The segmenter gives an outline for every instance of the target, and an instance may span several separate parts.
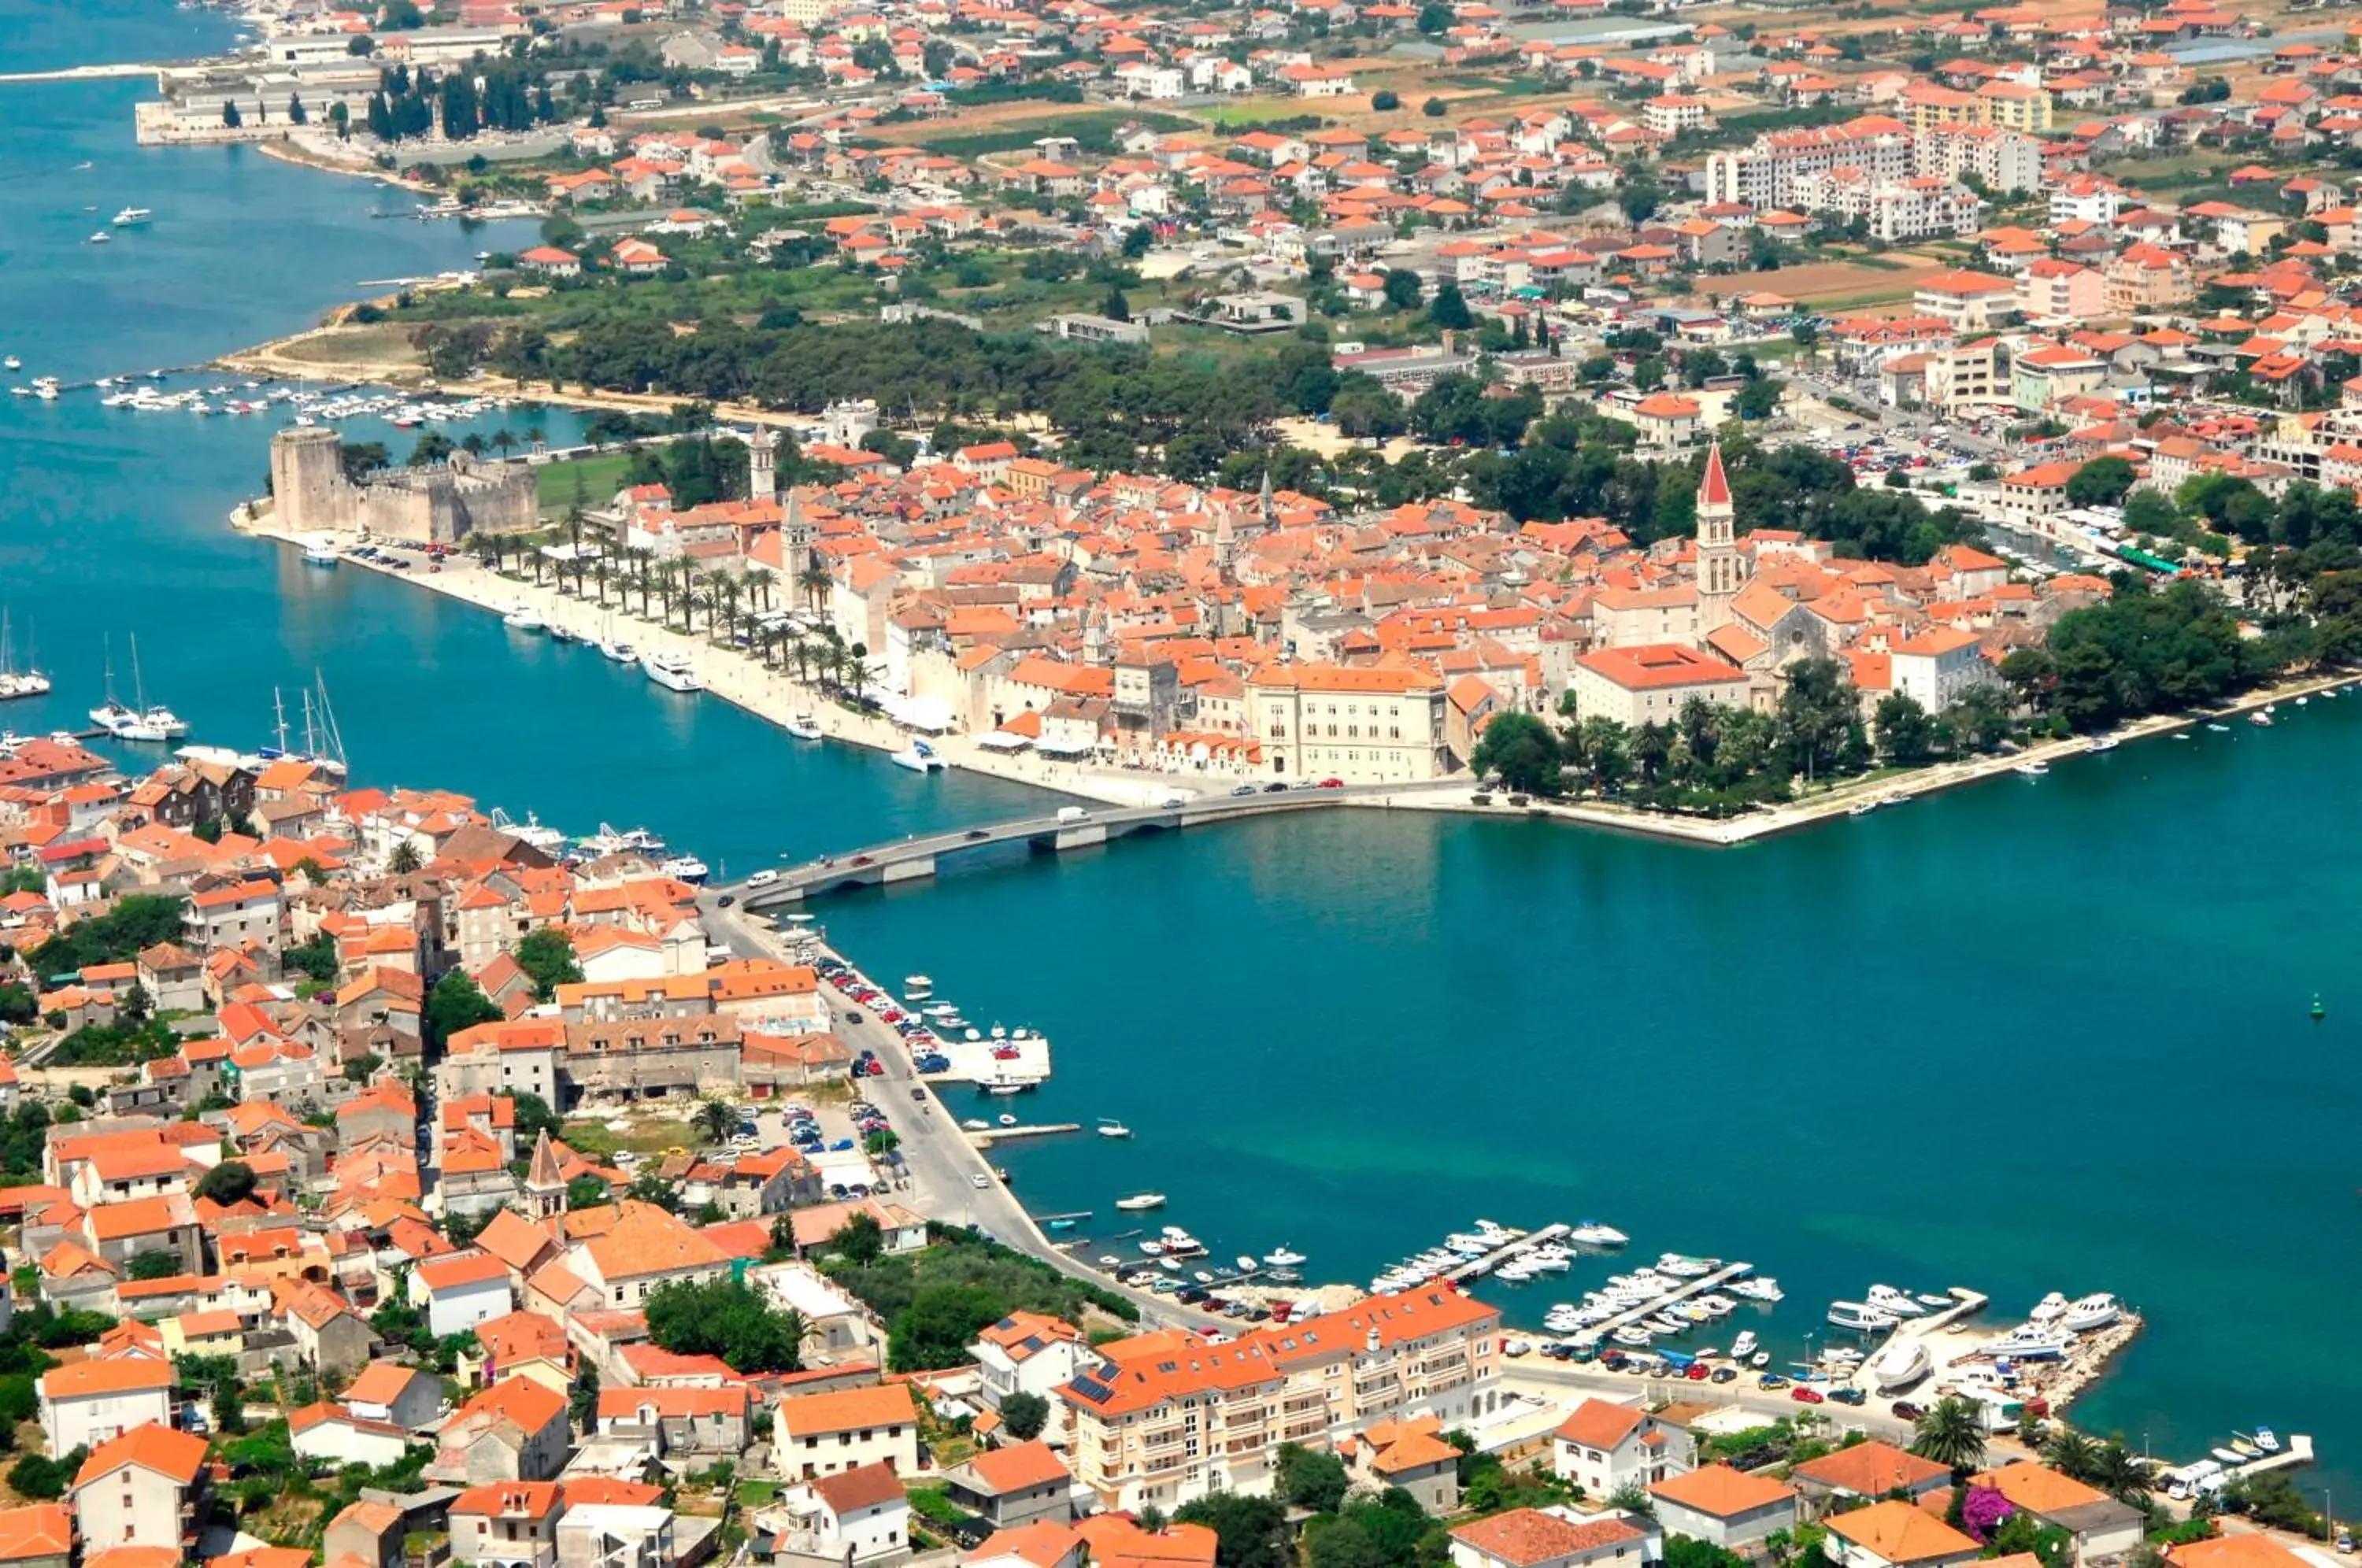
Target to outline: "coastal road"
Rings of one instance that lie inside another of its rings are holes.
[[[856,1050],[869,1048],[885,1066],[885,1077],[860,1080],[858,1087],[887,1116],[899,1138],[910,1189],[900,1196],[908,1205],[939,1222],[976,1227],[1005,1245],[1054,1266],[1062,1272],[1123,1297],[1141,1309],[1145,1326],[1174,1325],[1204,1331],[1235,1332],[1240,1324],[1123,1285],[1052,1245],[1009,1188],[994,1177],[990,1163],[958,1127],[956,1118],[911,1070],[901,1038],[865,1010],[850,1008],[841,996],[830,995],[837,1035]],[[720,909],[712,896],[700,900],[708,931],[737,955],[782,958],[786,955],[770,933],[735,909]],[[849,1021],[853,1011],[861,1013],[861,1022]]]
[[[1765,1390],[1754,1386],[1752,1374],[1743,1374],[1738,1382],[1722,1385],[1608,1371],[1596,1366],[1549,1361],[1536,1354],[1504,1363],[1504,1386],[1561,1402],[1571,1393],[1583,1393],[1619,1402],[1691,1400],[1716,1407],[1729,1406],[1761,1414],[1767,1425],[1776,1419],[1816,1417],[1840,1431],[1858,1427],[1871,1436],[1907,1446],[1912,1437],[1912,1424],[1893,1415],[1884,1400],[1875,1398],[1860,1408],[1836,1404],[1805,1405],[1794,1400],[1786,1390]]]

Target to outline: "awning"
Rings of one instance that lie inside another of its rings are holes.
[[[1032,744],[1026,737],[1005,731],[995,731],[973,737],[973,743],[980,747],[997,752],[1012,752],[1024,748]]]
[[[931,734],[943,734],[953,727],[953,715],[948,703],[940,698],[921,696],[901,696],[889,693],[878,696],[879,705],[890,721],[906,728]]]
[[[1055,756],[1087,756],[1096,749],[1094,743],[1079,743],[1065,741],[1056,741],[1045,738],[1035,743],[1035,749],[1042,754]]]

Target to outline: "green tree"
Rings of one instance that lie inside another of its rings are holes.
[[[1534,715],[1512,711],[1492,716],[1470,757],[1470,768],[1481,778],[1497,773],[1507,788],[1524,792],[1556,796],[1562,790],[1564,762],[1557,734],[1545,721]]]
[[[1199,1524],[1214,1529],[1217,1537],[1216,1568],[1287,1568],[1286,1513],[1283,1507],[1275,1498],[1223,1491],[1193,1500],[1178,1507],[1172,1516],[1176,1522]]]
[[[2101,457],[2087,462],[2070,478],[2066,490],[2066,500],[2073,506],[2111,506],[2122,502],[2136,477],[2131,462],[2124,457]]]
[[[182,1261],[178,1253],[169,1250],[156,1250],[138,1253],[131,1260],[128,1269],[129,1277],[134,1280],[146,1281],[171,1277],[182,1272]]]
[[[394,875],[409,875],[420,869],[422,862],[419,851],[414,844],[406,840],[395,848],[388,862],[388,871]],[[417,458],[414,450],[414,464]]]
[[[423,1021],[430,1046],[438,1051],[455,1035],[475,1025],[501,1021],[505,1015],[465,972],[455,968],[443,977],[429,993]]]
[[[1413,271],[1399,268],[1387,270],[1383,275],[1383,294],[1389,307],[1402,311],[1417,309],[1423,295],[1423,282],[1418,273]]]
[[[553,1001],[558,985],[579,983],[583,977],[569,935],[556,927],[540,927],[525,934],[516,944],[512,956],[535,985],[538,999],[545,1002]]]
[[[1456,283],[1446,282],[1440,287],[1429,310],[1429,320],[1440,328],[1450,330],[1464,330],[1473,325],[1473,317]]]
[[[222,105],[222,123],[226,127],[235,129],[242,126],[242,116],[235,102],[226,98]],[[54,1497],[55,1492],[48,1495]],[[22,1493],[23,1487],[17,1488]]]
[[[613,1203],[613,1191],[605,1179],[595,1176],[582,1175],[570,1179],[565,1191],[568,1209],[587,1209]]]
[[[1911,1452],[1958,1471],[1973,1469],[1983,1458],[1987,1439],[1979,1408],[1959,1396],[1947,1396],[1926,1410],[1916,1421]]]
[[[1021,1392],[1003,1396],[999,1409],[1002,1429],[1019,1441],[1027,1441],[1038,1437],[1046,1423],[1049,1413],[1048,1402],[1042,1396]]]
[[[1426,117],[1441,118],[1449,114],[1449,104],[1440,97],[1430,97],[1422,104],[1422,113]]]
[[[643,1311],[651,1339],[663,1349],[682,1354],[712,1354],[740,1374],[800,1370],[800,1346],[809,1330],[799,1313],[775,1306],[756,1289],[742,1281],[717,1280],[701,1283],[674,1283],[659,1286],[647,1297]]]
[[[530,1148],[546,1130],[554,1139],[562,1136],[562,1123],[541,1097],[529,1091],[513,1094],[513,1133],[518,1148]]]
[[[256,1173],[248,1164],[234,1158],[220,1161],[203,1175],[192,1190],[193,1197],[208,1199],[223,1205],[232,1205],[242,1201],[252,1195],[257,1184]]]
[[[17,1459],[8,1473],[9,1486],[20,1498],[50,1502],[62,1496],[87,1456],[87,1449],[79,1447],[65,1455],[55,1458],[28,1454]]]
[[[1327,1450],[1312,1450],[1293,1442],[1281,1444],[1275,1454],[1275,1483],[1277,1495],[1290,1504],[1318,1513],[1332,1513],[1341,1506],[1348,1486],[1348,1477],[1341,1460]]]
[[[1371,106],[1374,112],[1390,113],[1400,109],[1400,100],[1398,94],[1390,89],[1382,89],[1372,94]]]
[[[1878,754],[1890,764],[1911,765],[1926,760],[1931,746],[1932,726],[1929,717],[1916,699],[1904,692],[1894,692],[1880,701],[1873,714]]]
[[[595,1365],[589,1357],[584,1357],[569,1389],[568,1407],[569,1420],[578,1430],[588,1432],[595,1428],[597,1408],[602,1389],[602,1380]]]
[[[855,1264],[871,1264],[884,1255],[885,1239],[883,1229],[875,1216],[864,1210],[855,1212],[842,1224],[828,1243],[831,1250]]]

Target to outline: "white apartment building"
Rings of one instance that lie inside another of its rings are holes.
[[[1857,169],[1875,182],[1900,181],[1915,173],[1912,135],[1901,122],[1883,116],[1867,116],[1836,126],[1767,133],[1744,150],[1711,152],[1706,161],[1706,203],[1745,203],[1761,209],[1794,205],[1799,181],[1841,168]]]
[[[1959,182],[1973,173],[1991,192],[2005,193],[2039,189],[2046,179],[2040,141],[2031,136],[1998,126],[1934,126],[1917,135],[1914,147],[1915,166],[1918,174]]]
[[[1844,220],[1864,219],[1873,238],[1889,243],[1939,235],[1970,234],[1982,227],[1986,204],[1963,185],[1933,176],[1916,176],[1898,181],[1875,181],[1856,168],[1842,168],[1800,178],[1793,193],[1793,204],[1805,211],[1833,215]]]
[[[1261,1494],[1272,1486],[1272,1456],[1285,1441],[1319,1448],[1378,1421],[1434,1415],[1448,1428],[1486,1415],[1498,1406],[1499,1313],[1448,1287],[1432,1286],[1413,1293],[1374,1297],[1349,1310],[1263,1329],[1240,1340],[1217,1344],[1179,1330],[1158,1331],[1098,1347],[1102,1359],[1057,1392],[1072,1422],[1071,1463],[1076,1478],[1108,1508],[1171,1507],[1220,1489]]]

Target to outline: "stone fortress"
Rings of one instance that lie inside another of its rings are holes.
[[[343,471],[341,436],[332,429],[296,426],[275,434],[270,446],[270,470],[278,525],[290,532],[365,533],[375,538],[418,544],[455,544],[471,532],[526,530],[538,524],[537,480],[530,468],[519,463],[480,463],[458,451],[447,463],[425,468],[384,469],[354,483]]]

